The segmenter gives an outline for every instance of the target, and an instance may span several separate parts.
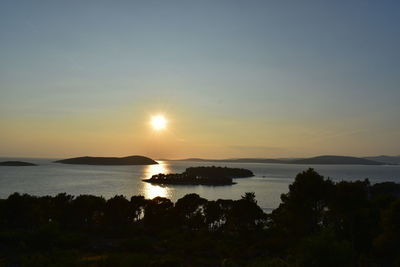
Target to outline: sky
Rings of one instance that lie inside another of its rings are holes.
[[[73,1],[43,0],[35,1],[5,0],[0,2],[0,156],[17,157],[49,157],[142,155],[159,158],[301,157],[323,155],[341,155],[364,156],[385,154],[400,155],[400,1],[244,1],[229,0],[175,1]],[[155,114],[163,114],[168,121],[167,129],[157,132],[150,127],[149,120]]]

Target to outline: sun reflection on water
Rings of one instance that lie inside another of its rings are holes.
[[[146,170],[145,168],[146,179],[151,178],[152,175],[163,173],[165,174],[170,172],[170,170],[168,164],[164,161],[156,161],[160,164],[147,165]]]
[[[157,185],[153,185],[149,183],[145,182],[144,181],[143,186],[144,186],[143,191],[145,198],[150,199],[152,199],[158,196],[163,197],[169,198],[171,195],[170,189],[167,187],[165,187]],[[156,161],[160,164],[150,165],[148,165],[144,171],[145,173],[146,178],[144,179],[148,179],[150,178],[154,175],[156,174],[163,173],[165,174],[171,172],[167,163],[163,161]]]

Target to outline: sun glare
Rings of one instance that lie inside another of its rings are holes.
[[[158,131],[162,130],[166,128],[167,121],[164,116],[160,115],[155,115],[157,116],[152,116],[150,123],[153,129]]]
[[[142,194],[147,198],[152,199],[159,196],[162,197],[171,197],[171,192],[169,188],[156,185],[153,185],[149,183],[142,183],[141,186],[143,186],[141,193]],[[170,169],[168,165],[168,164],[163,161],[156,161],[160,164],[148,165],[145,168],[146,179],[150,179],[153,175],[161,173],[170,173]]]

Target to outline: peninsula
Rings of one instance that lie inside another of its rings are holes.
[[[37,166],[37,164],[29,163],[30,162],[16,161],[7,161],[3,162],[0,162],[0,166]]]
[[[212,185],[216,186],[223,185],[230,185],[235,184],[232,180],[232,178],[242,178],[251,177],[255,175],[249,170],[240,168],[236,168],[218,167],[212,166],[210,167],[191,167],[186,169],[184,173],[166,174],[159,173],[161,174],[154,175],[149,179],[142,180],[154,184],[167,184],[190,185]]]
[[[54,161],[56,163],[70,164],[91,165],[149,165],[158,164],[156,161],[150,158],[142,156],[140,156],[134,155],[136,156],[120,157],[88,157],[90,156],[72,158]]]

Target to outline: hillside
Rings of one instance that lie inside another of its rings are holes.
[[[146,165],[159,164],[155,161],[147,157],[141,156],[116,157],[92,157],[87,156],[83,157],[79,157],[60,160],[55,161],[56,163],[71,164],[94,165]]]
[[[366,159],[362,158],[343,156],[332,156],[329,155],[325,156],[319,156],[311,158],[292,160],[287,163],[294,164],[324,164],[331,165],[329,164],[338,165],[386,165],[383,163]]]
[[[37,165],[32,163],[19,161],[6,161],[4,162],[0,162],[0,166],[37,166]]]
[[[400,164],[400,156],[388,156],[383,155],[379,156],[363,157],[366,159],[380,162],[388,164]]]
[[[325,155],[316,157],[297,159],[282,159],[260,158],[249,158],[227,159],[222,159],[218,160],[212,159],[203,159],[195,158],[185,159],[182,161],[212,162],[217,162],[240,163],[265,163],[288,164],[313,164],[341,165],[378,165],[395,164],[391,163],[363,158],[344,156],[339,156]]]

